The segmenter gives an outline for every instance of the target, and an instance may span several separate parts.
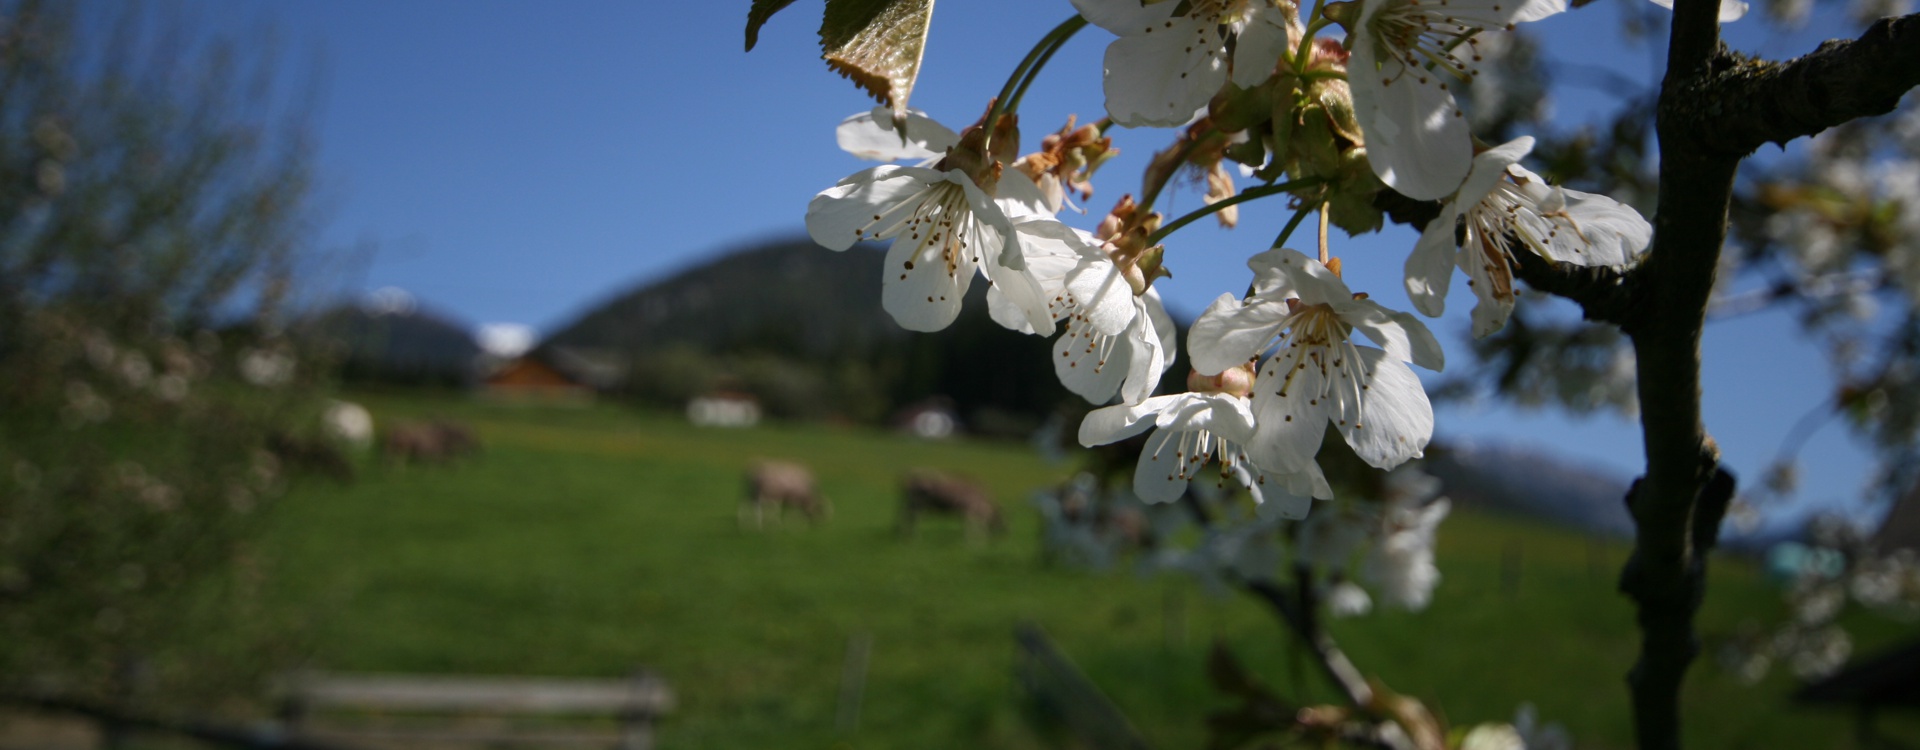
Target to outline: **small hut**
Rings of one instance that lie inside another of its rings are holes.
[[[530,353],[503,362],[484,379],[482,392],[489,398],[512,401],[569,402],[584,402],[592,399],[593,390],[553,365],[540,355]]]
[[[551,403],[587,403],[597,393],[613,391],[619,387],[624,374],[616,359],[604,353],[573,348],[543,346],[520,356],[500,362],[483,380],[482,393],[491,398],[513,401],[533,401]]]
[[[750,427],[756,425],[762,416],[758,399],[747,393],[720,390],[708,393],[690,400],[687,407],[687,417],[692,424],[703,427]]]

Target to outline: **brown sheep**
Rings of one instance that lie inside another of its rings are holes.
[[[738,523],[744,528],[751,511],[753,528],[763,527],[765,513],[771,509],[778,519],[789,508],[795,509],[805,516],[811,524],[831,516],[831,506],[825,497],[819,494],[813,474],[803,465],[784,461],[760,460],[750,465],[746,479],[746,495],[738,509]]]
[[[957,516],[963,521],[970,539],[977,539],[981,533],[1004,534],[1006,527],[1000,507],[988,490],[973,482],[927,469],[914,469],[903,480],[902,501],[897,526],[900,535],[910,535],[914,533],[919,515],[923,513]]]
[[[429,423],[417,422],[397,422],[380,435],[380,452],[388,462],[401,464],[416,463],[442,464],[478,452],[479,443],[472,430],[463,424],[447,420],[437,420]]]

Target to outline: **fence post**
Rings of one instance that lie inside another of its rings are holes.
[[[868,673],[872,638],[871,632],[859,631],[849,637],[843,668],[836,720],[836,730],[845,733],[857,732],[866,678]]]

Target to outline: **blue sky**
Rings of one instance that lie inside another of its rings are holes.
[[[865,164],[836,151],[832,128],[872,103],[819,62],[815,36],[821,1],[799,1],[768,23],[754,52],[742,52],[746,0],[686,3],[472,0],[185,0],[187,17],[254,41],[272,27],[286,60],[321,81],[316,122],[327,245],[371,250],[333,275],[348,294],[397,285],[433,307],[474,323],[523,323],[549,331],[622,289],[753,242],[800,233],[807,199]],[[1706,419],[1736,470],[1753,479],[1799,417],[1824,399],[1830,386],[1821,356],[1795,335],[1784,316],[1762,314],[1714,325],[1706,338]],[[914,105],[955,128],[973,121],[1030,44],[1072,12],[1067,2],[978,0],[939,4]],[[1637,427],[1617,417],[1572,418],[1553,412],[1454,408],[1440,412],[1439,435],[1542,444],[1628,477],[1641,465]],[[1264,247],[1285,220],[1284,206],[1253,204],[1242,209],[1242,229],[1228,234],[1201,223],[1173,238],[1168,257],[1176,276],[1158,285],[1172,306],[1191,315],[1223,291],[1245,289],[1244,257]],[[1100,57],[1111,36],[1089,27],[1060,52],[1027,97],[1021,120],[1029,140],[1057,127],[1070,112],[1091,120],[1101,115]],[[1601,65],[1640,82],[1652,80],[1659,51],[1619,43],[1623,0],[1603,0],[1535,25],[1553,59]],[[1335,239],[1352,287],[1409,310],[1398,276],[1415,235],[1398,228],[1357,240]],[[1803,451],[1810,500],[1851,497],[1868,469],[1863,450],[1830,425]],[[1136,185],[1145,157],[1166,142],[1166,131],[1125,131],[1115,137],[1124,154],[1103,169],[1090,205],[1096,215]],[[1820,33],[1780,37],[1751,22],[1727,27],[1735,46],[1780,57],[1810,48]],[[1458,283],[1447,315],[1432,325],[1461,362],[1470,297]],[[1557,116],[1572,121],[1608,106],[1608,100],[1570,88],[1553,100]],[[1197,190],[1176,191],[1162,205],[1179,213],[1199,205]]]

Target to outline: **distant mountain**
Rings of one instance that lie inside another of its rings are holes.
[[[595,307],[548,337],[543,345],[614,351],[633,356],[684,346],[707,352],[756,352],[815,359],[866,353],[902,341],[908,335],[881,312],[879,281],[884,250],[863,244],[844,252],[830,252],[803,238],[769,243],[724,254],[707,263],[635,287]]]
[[[335,348],[343,377],[350,380],[375,380],[395,383],[464,386],[473,383],[481,351],[466,325],[444,315],[421,308],[376,313],[354,303],[334,307],[308,320],[304,328]]]
[[[631,376],[621,391],[673,407],[708,388],[754,392],[775,415],[882,420],[902,407],[937,396],[950,400],[969,429],[1016,435],[1037,425],[1060,403],[1071,398],[1052,373],[1050,340],[1009,331],[990,321],[985,302],[986,283],[975,280],[956,323],[941,332],[925,334],[902,330],[881,307],[882,248],[864,244],[836,254],[802,238],[761,244],[718,255],[710,262],[637,286],[594,307],[551,335],[541,346],[622,360]]]
[[[1445,494],[1462,507],[1521,515],[1604,536],[1631,538],[1635,529],[1623,500],[1629,483],[1625,479],[1567,461],[1554,455],[1518,446],[1485,444],[1475,442],[1430,446],[1423,470],[1442,480]]]

